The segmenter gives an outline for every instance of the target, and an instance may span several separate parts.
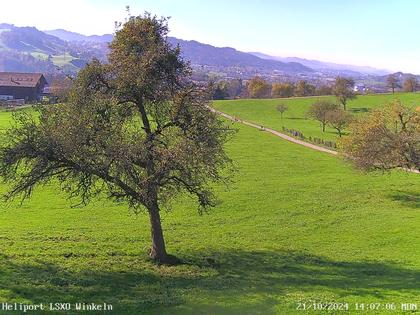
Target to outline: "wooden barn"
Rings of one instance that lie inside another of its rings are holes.
[[[36,101],[41,100],[44,88],[46,86],[47,82],[43,74],[39,73],[24,73],[4,72],[0,72],[0,100],[25,100],[25,102],[32,102]]]

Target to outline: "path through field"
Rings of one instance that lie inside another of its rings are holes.
[[[226,118],[235,122],[239,122],[248,126],[250,126],[258,129],[262,131],[266,131],[284,139],[297,144],[319,151],[327,153],[334,155],[336,155],[339,153],[337,151],[331,150],[320,146],[314,145],[314,144],[297,139],[283,133],[281,133],[275,130],[268,128],[243,120],[237,118],[217,110],[213,108],[210,108],[212,111]]]
[[[319,151],[334,155],[337,155],[339,152],[332,150],[319,146],[315,145],[311,143],[300,140],[279,132],[275,130],[258,125],[235,117],[222,112],[210,107],[211,111],[212,111],[226,118],[235,122],[239,122],[246,125],[251,127],[256,128],[262,131],[266,131],[277,136],[294,143],[313,149]],[[411,169],[403,169],[407,171],[420,174],[419,170]]]

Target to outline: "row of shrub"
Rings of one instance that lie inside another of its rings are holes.
[[[299,131],[294,129],[291,129],[285,128],[283,125],[282,130],[285,132],[295,137],[300,139],[305,140],[307,139],[302,132]]]
[[[337,147],[336,143],[334,141],[326,140],[319,138],[313,137],[315,138],[309,137],[308,140],[313,143],[316,144],[324,146],[331,148],[336,149]]]
[[[289,129],[283,126],[282,128],[283,132],[284,132],[296,138],[307,141],[311,143],[331,148],[336,149],[337,147],[336,143],[334,141],[326,140],[320,138],[314,137],[307,137],[300,131],[293,129]]]

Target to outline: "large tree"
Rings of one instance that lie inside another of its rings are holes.
[[[319,100],[311,105],[307,113],[307,116],[320,122],[322,131],[325,132],[325,128],[328,122],[328,117],[329,113],[338,109],[337,105],[327,100]]]
[[[333,87],[333,92],[336,97],[338,102],[343,106],[344,110],[346,110],[346,106],[349,99],[350,100],[356,98],[356,96],[353,90],[354,82],[352,79],[342,77],[338,76],[335,80]]]
[[[415,76],[410,76],[405,80],[403,84],[403,88],[405,92],[414,92],[416,91],[418,86],[418,82]]]
[[[329,95],[333,95],[333,88],[331,86],[327,85],[320,85],[316,90],[316,95],[321,96]]]
[[[16,125],[8,131],[0,145],[0,176],[13,187],[5,197],[10,198],[17,196],[29,197],[35,186],[57,179],[72,197],[80,197],[83,204],[97,196],[105,196],[117,202],[124,202],[134,210],[144,209],[149,214],[152,240],[149,256],[158,262],[168,262],[170,258],[166,251],[159,210],[170,207],[171,200],[185,192],[196,197],[201,210],[215,205],[212,182],[225,180],[225,167],[229,167],[230,161],[222,148],[230,132],[214,113],[209,110],[207,98],[189,79],[190,69],[180,56],[180,48],[170,46],[166,38],[168,31],[166,19],[145,14],[137,17],[132,17],[118,30],[110,46],[109,65],[94,61],[79,73],[66,104],[42,109],[38,119],[24,113],[19,116]]]
[[[230,98],[234,99],[238,97],[242,94],[244,89],[242,79],[233,79],[228,82],[228,89],[227,87],[228,93]]]
[[[294,93],[294,85],[291,83],[288,82],[284,83],[274,83],[272,86],[271,96],[274,98],[285,98],[292,97]]]
[[[387,170],[400,167],[410,169],[420,170],[420,111],[403,105],[399,101],[395,101],[390,105],[373,110],[368,114],[360,117],[351,124],[349,128],[350,134],[341,141],[341,145],[343,156],[353,163],[357,167],[364,170]]]
[[[342,133],[345,128],[349,125],[353,118],[353,115],[341,108],[337,108],[337,109],[327,112],[326,119],[328,123],[329,126],[337,130],[338,133],[340,138],[342,137]]]
[[[396,75],[397,74],[389,74],[386,79],[387,86],[392,89],[392,93],[394,93],[396,88],[400,87],[399,86],[398,79]]]
[[[269,98],[271,93],[271,85],[267,81],[262,78],[258,76],[256,76],[249,81],[247,87],[249,97],[254,98]]]
[[[215,82],[211,82],[209,83],[209,87],[212,93],[212,99],[215,100],[223,100],[228,98],[229,96],[228,86],[228,82],[224,81],[220,81],[216,83]]]
[[[297,82],[294,90],[294,95],[299,97],[310,96],[315,95],[315,90],[316,90],[315,86],[310,84],[304,80],[301,80]]]

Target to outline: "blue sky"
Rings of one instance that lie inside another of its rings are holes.
[[[192,39],[218,46],[229,46],[244,51],[256,51],[279,56],[295,56],[349,64],[366,65],[393,70],[420,73],[420,0],[288,0],[194,0],[79,0],[65,1],[43,0],[13,0],[0,3],[0,21],[17,24],[18,26],[29,25],[44,29],[62,28],[86,34],[112,33],[115,20],[123,20],[125,15],[125,5],[130,5],[132,14],[137,14],[146,10],[158,15],[171,16],[170,23],[171,35],[184,39]]]

